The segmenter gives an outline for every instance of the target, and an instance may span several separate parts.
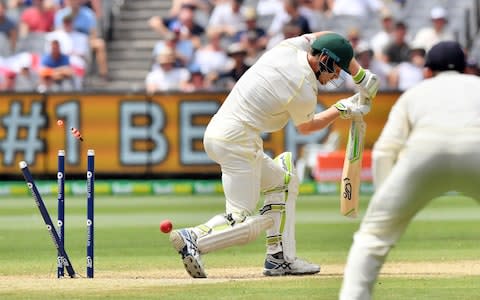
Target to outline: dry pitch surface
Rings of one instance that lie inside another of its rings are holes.
[[[31,276],[0,276],[0,290],[5,292],[12,291],[20,292],[49,290],[53,288],[65,291],[73,291],[77,289],[92,288],[98,291],[117,290],[135,288],[189,284],[207,284],[236,281],[263,280],[287,280],[292,277],[266,277],[261,274],[261,268],[234,268],[229,269],[207,269],[209,279],[191,279],[184,270],[177,269],[141,272],[97,272],[95,279],[89,280],[81,278],[75,280],[63,279],[58,281],[55,277]],[[440,262],[431,263],[427,262],[386,263],[381,272],[381,276],[410,277],[451,277],[480,275],[480,260],[472,260],[470,261]],[[321,273],[313,276],[320,279],[324,277],[329,278],[341,277],[344,266],[339,264],[322,265]]]

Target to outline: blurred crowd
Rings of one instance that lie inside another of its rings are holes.
[[[395,9],[401,10],[407,0],[173,0],[167,15],[151,17],[146,25],[159,36],[152,52],[151,67],[144,81],[147,92],[174,91],[228,90],[264,52],[277,44],[283,39],[321,30],[338,30],[328,20],[354,17],[370,25],[374,21],[382,25],[376,33],[362,31],[365,26],[348,28],[346,35],[354,47],[357,58],[362,65],[380,76],[383,90],[404,90],[423,79],[422,68],[426,51],[438,41],[456,39],[449,25],[448,11],[440,6],[433,8],[426,20],[429,26],[414,31],[409,28],[407,23],[395,18]],[[111,0],[0,0],[0,87],[0,91],[77,91],[83,89],[86,81],[95,85],[106,86],[110,80],[106,48]],[[471,57],[468,61],[466,72],[479,75],[479,64]],[[354,89],[353,84],[347,75],[343,89]]]
[[[101,0],[0,0],[0,56],[0,91],[75,91],[83,88],[87,74],[94,72],[98,78],[97,82],[101,84],[108,81],[107,53],[104,38],[104,13]],[[94,65],[96,70],[91,70]],[[96,63],[92,64],[93,59]]]
[[[405,0],[394,1],[370,0],[259,0],[253,1],[235,0],[173,0],[168,16],[155,16],[149,19],[149,28],[159,34],[159,39],[152,52],[152,67],[145,80],[146,90],[151,93],[158,91],[178,91],[189,92],[203,90],[219,90],[230,89],[241,76],[263,53],[284,39],[315,31],[328,30],[335,31],[335,28],[324,28],[325,20],[337,16],[353,17],[371,21],[374,17],[381,25],[381,29],[373,34],[363,35],[362,28],[356,27],[349,28],[347,35],[355,50],[356,57],[363,66],[370,69],[381,78],[381,90],[405,90],[423,79],[423,67],[425,54],[433,44],[445,40],[454,40],[455,36],[448,25],[448,13],[444,7],[434,7],[430,13],[429,25],[412,34],[406,23],[395,19],[392,8],[405,6]],[[467,73],[479,75],[479,69],[476,61],[469,59]],[[354,84],[348,78],[342,88],[354,90]]]

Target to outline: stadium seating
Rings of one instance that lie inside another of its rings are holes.
[[[155,43],[161,37],[148,27],[148,19],[153,16],[167,16],[172,1],[144,0],[116,0],[113,8],[112,39],[108,44],[109,67],[112,81],[106,88],[111,89],[127,89],[136,90],[144,88],[144,79],[150,68],[152,60],[151,52]],[[438,4],[445,7],[449,13],[449,27],[455,32],[457,40],[470,50],[476,58],[480,60],[480,50],[479,19],[480,11],[479,6],[480,0],[425,0],[419,1],[407,0],[403,7],[396,5],[395,1],[383,1],[390,7],[395,18],[403,20],[409,27],[409,32],[412,37],[421,27],[430,25],[430,9]],[[352,18],[337,18],[333,17],[323,22],[323,28],[344,33],[353,26],[360,26],[363,36],[370,36],[380,29],[379,19],[371,18],[367,22]],[[261,16],[259,23],[265,27],[271,22],[273,16]],[[249,5],[256,6],[258,0],[245,0]],[[207,20],[204,16],[200,16],[199,23],[204,24]]]

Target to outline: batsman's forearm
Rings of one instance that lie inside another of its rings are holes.
[[[303,123],[297,126],[298,131],[303,134],[308,134],[322,129],[326,127],[339,117],[340,115],[339,111],[334,107],[329,107],[329,108],[321,112],[315,114],[313,119],[309,122]]]
[[[354,76],[362,69],[361,65],[357,62],[355,58],[352,58],[349,65],[349,70],[351,75]]]

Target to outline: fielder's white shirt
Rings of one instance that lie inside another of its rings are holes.
[[[385,126],[373,149],[373,169],[375,185],[379,186],[389,174],[396,160],[407,147],[417,149],[421,152],[447,148],[451,150],[473,143],[480,145],[480,80],[477,76],[461,74],[453,71],[439,73],[436,77],[422,81],[414,87],[403,93],[392,108]],[[443,87],[450,86],[448,93]]]
[[[457,191],[476,200],[480,199],[478,184],[480,176],[480,78],[472,75],[465,75],[450,71],[442,73],[433,78],[425,80],[403,94],[393,107],[386,125],[374,148],[373,163],[381,166],[389,163],[379,160],[381,154],[395,153],[397,149],[402,149],[401,155],[385,181],[376,190],[363,217],[359,230],[355,233],[346,264],[339,299],[343,300],[362,299],[371,299],[375,281],[383,263],[391,248],[396,244],[415,215],[433,199],[449,191]]]
[[[244,125],[256,131],[263,132],[271,132],[279,130],[285,126],[290,118],[297,125],[313,119],[317,102],[317,81],[314,73],[307,61],[307,52],[310,48],[310,43],[306,35],[285,40],[264,54],[238,81],[217,113],[213,118],[209,127],[214,127],[222,130],[207,130],[206,136],[224,135],[224,125],[231,127],[232,123]]]

